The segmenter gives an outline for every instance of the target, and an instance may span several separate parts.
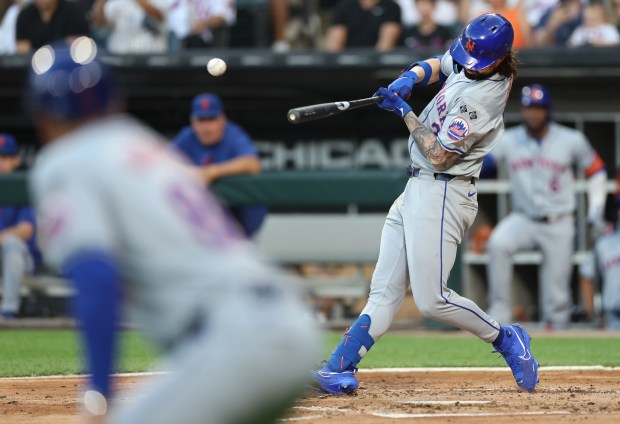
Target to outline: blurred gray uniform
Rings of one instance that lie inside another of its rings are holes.
[[[261,410],[289,398],[301,387],[315,360],[316,332],[309,313],[289,280],[261,261],[231,227],[218,204],[167,150],[160,137],[129,117],[117,116],[86,125],[45,148],[38,158],[32,180],[48,261],[58,267],[75,253],[92,249],[115,254],[123,276],[123,287],[129,320],[158,347],[168,354],[170,373],[150,382],[143,394],[131,399],[111,422],[118,423],[194,423],[251,422]]]
[[[489,261],[487,268],[489,287],[489,314],[497,318],[501,324],[508,324],[512,316],[511,287],[513,273],[512,254],[522,250],[541,249],[543,256],[543,262],[539,269],[539,306],[542,312],[542,320],[558,328],[564,328],[569,322],[571,310],[570,280],[574,247],[575,227],[574,213],[576,206],[574,165],[590,176],[596,174],[596,178],[590,178],[589,209],[589,220],[602,219],[605,199],[605,184],[606,178],[602,162],[583,134],[575,130],[550,121],[548,132],[543,140],[535,140],[528,135],[525,124],[506,130],[503,141],[491,154],[498,164],[504,163],[509,177],[513,212],[500,222],[493,232],[488,243]]]
[[[580,270],[581,275],[594,282],[600,276],[602,283],[602,306],[605,314],[606,328],[612,330],[620,330],[620,231],[617,231],[610,235],[599,238],[593,250],[589,254],[587,260],[581,265]]]
[[[468,331],[490,343],[498,336],[499,325],[473,302],[459,295],[447,287],[447,281],[455,260],[457,248],[466,232],[474,220],[478,210],[475,180],[479,175],[483,158],[501,141],[504,128],[502,115],[511,86],[511,80],[498,75],[482,80],[469,80],[463,72],[454,74],[451,56],[447,52],[442,59],[442,73],[449,76],[441,90],[419,116],[421,122],[437,135],[444,149],[459,153],[460,157],[449,170],[439,174],[423,156],[410,136],[409,149],[412,165],[412,175],[404,191],[391,207],[383,229],[378,261],[372,280],[369,301],[361,314],[368,314],[371,318],[369,333],[375,341],[388,329],[405,296],[408,274],[416,305],[425,316],[447,323]]]

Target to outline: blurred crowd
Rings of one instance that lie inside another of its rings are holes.
[[[398,48],[445,48],[470,20],[483,13],[496,12],[506,17],[515,29],[515,49],[547,46],[611,46],[620,44],[620,0],[89,0],[0,0],[0,54],[27,53],[57,39],[89,35],[112,54],[162,53],[197,48],[271,47],[274,52],[284,53],[294,49],[312,49],[335,52],[350,48],[372,48],[382,51]]]

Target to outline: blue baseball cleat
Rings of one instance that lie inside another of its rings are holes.
[[[359,382],[355,375],[358,371],[356,367],[352,370],[346,370],[342,372],[334,372],[329,368],[327,364],[324,364],[321,369],[312,372],[312,376],[319,386],[322,391],[335,395],[350,394],[359,387]]]
[[[539,380],[537,372],[539,364],[530,352],[530,336],[520,324],[514,324],[505,327],[504,338],[500,346],[496,348],[496,352],[500,353],[508,364],[519,387],[529,392],[533,392]]]

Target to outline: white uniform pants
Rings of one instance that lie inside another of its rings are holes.
[[[152,424],[232,423],[273,422],[274,412],[282,412],[306,384],[312,368],[316,365],[320,343],[317,330],[305,303],[290,293],[281,293],[272,298],[261,298],[248,291],[239,295],[222,297],[219,307],[209,312],[204,331],[183,344],[173,352],[166,368],[172,372],[152,379],[141,392],[132,394],[111,422],[125,424],[147,423]]]
[[[18,313],[20,308],[20,288],[23,277],[28,273],[32,273],[33,269],[33,260],[28,249],[26,242],[19,238],[14,236],[7,236],[2,241],[1,247],[2,257],[2,279],[3,285],[1,311],[11,313]]]
[[[497,318],[500,323],[504,325],[509,323],[512,317],[511,286],[513,275],[512,254],[522,250],[540,249],[543,255],[543,261],[539,268],[539,308],[542,313],[543,322],[550,323],[556,328],[565,328],[570,321],[571,303],[570,279],[572,270],[572,256],[574,249],[575,226],[573,215],[567,215],[552,223],[537,222],[522,214],[514,212],[510,214],[496,226],[488,242],[489,262],[487,268],[489,291],[489,314]]]
[[[457,248],[477,213],[477,202],[476,189],[469,179],[455,179],[448,181],[435,180],[433,174],[421,170],[419,177],[410,178],[404,192],[392,205],[382,232],[379,259],[372,279],[368,303],[362,313],[371,316],[370,334],[375,341],[387,331],[401,305],[406,293],[408,275],[416,305],[425,317],[450,324],[470,332],[487,342],[492,342],[498,335],[499,325],[473,302],[459,295],[447,287],[447,281],[455,260]]]

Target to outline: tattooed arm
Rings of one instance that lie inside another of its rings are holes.
[[[403,118],[406,125],[422,155],[426,158],[433,167],[439,171],[444,171],[450,168],[456,161],[460,155],[456,153],[445,150],[441,145],[437,137],[431,131],[424,127],[417,117],[413,112],[409,112]]]
[[[374,95],[380,95],[384,97],[383,101],[377,105],[381,108],[392,112],[403,119],[421,153],[437,171],[444,171],[450,168],[456,161],[459,157],[458,153],[450,152],[443,148],[434,134],[424,127],[407,103],[390,90],[382,87]]]

